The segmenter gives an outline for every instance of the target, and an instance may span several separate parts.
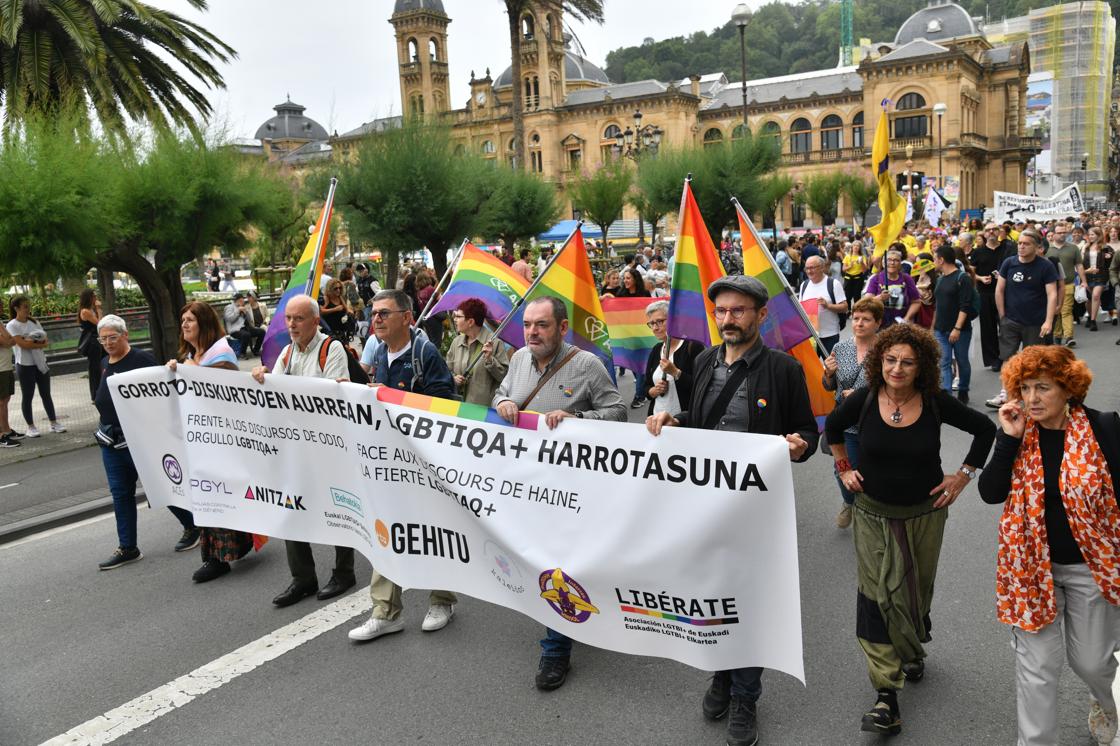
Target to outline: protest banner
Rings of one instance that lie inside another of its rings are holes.
[[[1075,183],[1049,197],[1038,197],[998,191],[994,192],[994,202],[995,222],[1001,223],[1007,220],[1017,221],[1034,220],[1047,220],[1078,216],[1085,208],[1079,186]]]
[[[787,443],[780,437],[669,428],[657,439],[639,425],[568,418],[549,431],[538,414],[523,414],[514,428],[485,407],[323,379],[268,375],[263,386],[246,374],[182,366],[175,372],[156,367],[113,376],[108,384],[147,496],[154,505],[172,504],[193,510],[196,523],[298,540],[355,547],[382,573],[404,587],[445,588],[514,609],[581,642],[626,653],[666,657],[709,671],[756,665],[783,671],[804,681],[793,489]]]

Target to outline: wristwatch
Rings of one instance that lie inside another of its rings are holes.
[[[975,468],[970,469],[966,466],[962,465],[958,471],[966,476],[967,476],[970,481],[976,478],[978,470]]]

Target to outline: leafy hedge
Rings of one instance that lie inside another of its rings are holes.
[[[78,294],[68,294],[52,293],[45,295],[33,294],[28,295],[31,301],[32,315],[38,317],[48,317],[58,315],[76,314],[78,310]],[[115,291],[117,308],[146,307],[147,303],[140,291],[134,288],[122,288]],[[0,300],[3,310],[0,315],[7,317],[9,313],[9,301],[12,296],[5,294],[0,294]]]

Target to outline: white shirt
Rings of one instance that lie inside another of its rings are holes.
[[[836,281],[827,275],[819,282],[804,281],[804,289],[799,296],[799,300],[818,299],[818,334],[822,337],[829,337],[838,335],[840,331],[838,314],[825,308],[823,304],[833,302],[829,295],[828,283],[832,282],[832,291],[836,303],[842,303],[846,301],[842,283]]]
[[[387,350],[387,361],[388,367],[392,365],[394,361],[410,353],[412,345],[411,342],[401,349],[395,352]]]
[[[325,365],[321,371],[319,365],[319,353],[321,344],[328,337],[320,331],[317,332],[304,351],[294,344],[286,346],[277,359],[272,372],[279,375],[285,374],[299,376],[324,378],[331,380],[342,378],[349,379],[348,366],[342,344],[330,344]],[[285,357],[291,347],[290,365],[285,366]]]
[[[47,371],[45,348],[29,350],[16,345],[12,347],[14,352],[16,365],[37,366],[42,373]],[[9,320],[6,326],[7,332],[14,337],[19,336],[29,341],[30,336],[34,331],[44,332],[43,327],[37,322],[29,319],[23,323],[14,318]]]

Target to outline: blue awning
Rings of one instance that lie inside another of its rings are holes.
[[[547,242],[560,241],[566,240],[576,226],[578,221],[574,220],[565,220],[558,223],[544,233],[538,235],[538,240]],[[582,233],[585,239],[597,239],[602,238],[602,233],[601,229],[593,224],[585,223],[582,228]]]

